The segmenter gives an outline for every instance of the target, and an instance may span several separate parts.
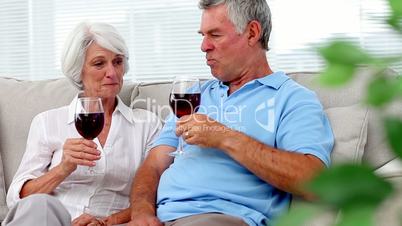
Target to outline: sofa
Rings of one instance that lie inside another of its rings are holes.
[[[317,73],[311,72],[301,72],[289,73],[290,77],[301,84],[315,91],[323,105],[330,120],[335,137],[335,145],[332,155],[332,161],[334,165],[349,162],[359,164],[363,162],[370,164],[377,173],[393,183],[397,189],[402,190],[402,164],[390,150],[385,141],[379,118],[379,113],[361,104],[367,86],[369,69],[361,69],[353,81],[341,88],[326,88],[316,85]],[[69,104],[77,92],[76,88],[65,78],[52,79],[40,81],[30,81],[13,79],[2,75],[0,81],[0,220],[4,219],[8,210],[5,201],[6,192],[16,171],[25,150],[26,141],[31,121],[34,116],[43,111]],[[130,107],[146,109],[153,111],[163,120],[170,111],[168,105],[168,96],[170,89],[170,82],[136,82],[126,80],[120,95],[121,99]],[[378,225],[399,225],[398,213],[402,213],[402,199],[399,195],[388,199],[380,209],[376,218]],[[386,110],[393,114],[402,113],[402,104],[396,103]],[[328,218],[317,220],[309,225],[323,225],[330,224]]]

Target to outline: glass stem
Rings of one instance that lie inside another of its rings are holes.
[[[184,153],[183,149],[183,145],[184,141],[182,137],[179,137],[178,151],[178,155],[182,155]]]

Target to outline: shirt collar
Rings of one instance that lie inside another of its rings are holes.
[[[277,90],[288,80],[290,79],[284,72],[280,71],[276,72],[275,72],[269,75],[267,75],[261,78],[250,81],[247,83],[253,83],[257,81],[262,84],[266,86],[268,86]],[[215,83],[212,88],[221,87],[221,88],[226,87],[227,87],[222,81],[218,81],[218,83]]]
[[[132,109],[127,106],[124,104],[119,96],[117,96],[117,105],[113,114],[120,112],[126,120],[130,122],[130,123],[134,123],[135,120],[134,119]],[[77,94],[69,106],[68,117],[68,121],[67,123],[69,124],[74,122],[75,112],[75,108],[78,96]]]
[[[264,85],[268,86],[277,90],[288,80],[291,79],[283,72],[279,71],[261,78],[255,80],[257,81]]]

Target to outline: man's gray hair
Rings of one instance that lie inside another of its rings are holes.
[[[83,89],[81,75],[83,68],[88,47],[94,42],[98,45],[113,52],[124,56],[124,74],[129,70],[128,59],[129,56],[128,49],[123,38],[113,26],[105,23],[97,23],[83,22],[78,24],[68,36],[64,45],[61,56],[61,65],[63,74],[76,86],[80,89]]]
[[[271,31],[272,27],[271,18],[271,12],[266,0],[199,0],[199,8],[203,10],[222,4],[226,5],[228,13],[229,18],[234,25],[238,33],[243,33],[248,23],[254,20],[258,21],[262,27],[262,34],[260,38],[260,41],[264,49],[268,50],[268,44]]]

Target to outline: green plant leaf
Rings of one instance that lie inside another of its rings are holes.
[[[319,78],[319,82],[323,85],[330,86],[338,86],[343,85],[352,79],[355,72],[355,66],[351,65],[331,64],[320,74]]]
[[[389,0],[389,4],[391,8],[392,14],[399,17],[402,17],[402,1],[400,0]]]
[[[341,215],[337,224],[335,225],[338,226],[374,226],[374,220],[375,208],[374,208],[370,206],[356,206],[356,207],[345,210],[341,212]]]
[[[389,56],[385,57],[372,59],[374,60],[371,63],[371,65],[375,66],[375,68],[378,68],[379,72],[382,68],[384,70],[390,67],[388,66],[393,63],[397,63],[401,61],[402,61],[402,56]]]
[[[273,224],[273,225],[278,226],[290,226],[288,225],[297,226],[302,226],[306,224],[306,223],[320,212],[322,211],[318,205],[310,204],[300,204],[292,207],[289,212],[279,217]]]
[[[402,120],[398,118],[388,117],[387,117],[384,122],[386,132],[388,141],[394,152],[401,158],[402,158],[402,141],[401,137],[402,133]]]
[[[387,20],[386,22],[395,30],[401,33],[402,33],[402,24],[401,19],[402,21],[401,17],[399,17],[395,15],[391,15]]]
[[[374,59],[367,53],[357,46],[347,41],[336,40],[332,42],[326,47],[320,48],[319,52],[326,60],[330,64],[346,65],[351,66],[359,64],[364,64],[372,62]]]
[[[345,164],[343,165],[334,166],[325,170],[308,184],[307,188],[317,195],[323,203],[341,209],[347,209],[354,206],[373,206],[377,205],[387,197],[393,190],[392,185],[383,179],[375,175],[369,167],[362,165]]]
[[[402,33],[402,1],[400,0],[389,0],[389,4],[391,9],[391,14],[387,21],[387,23],[393,27],[396,30]]]
[[[397,95],[398,89],[398,85],[393,78],[387,78],[384,76],[379,76],[372,80],[371,80],[369,85],[366,99],[366,103],[375,107],[379,107],[389,102]]]
[[[402,75],[399,75],[396,80],[397,80],[396,83],[396,87],[398,94],[398,95],[402,96]]]

